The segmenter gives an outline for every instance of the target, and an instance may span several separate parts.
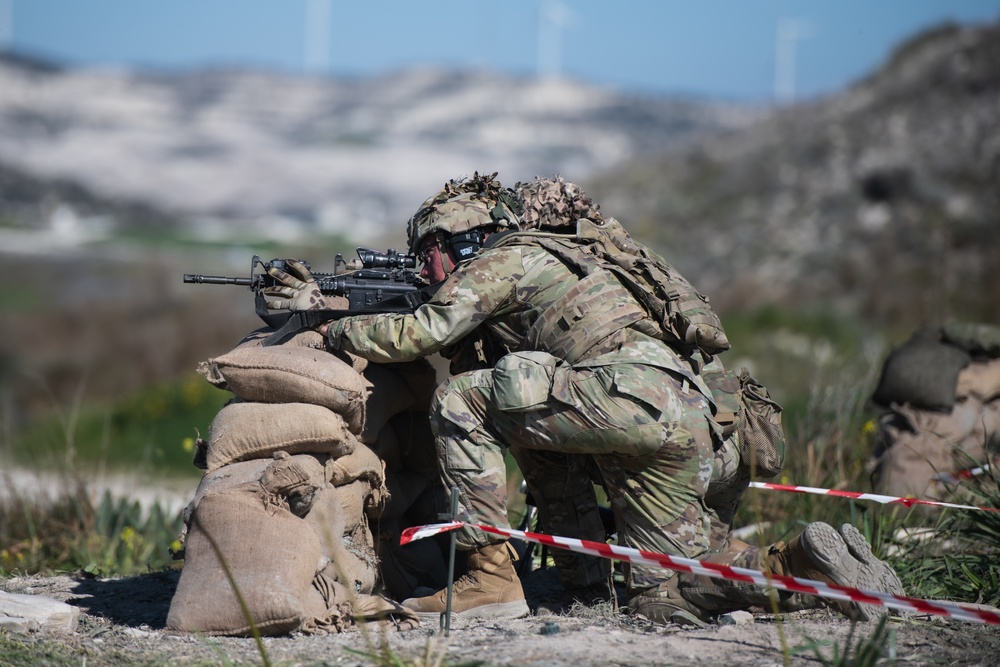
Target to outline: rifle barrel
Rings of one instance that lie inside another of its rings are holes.
[[[252,286],[253,282],[251,278],[241,278],[193,274],[184,274],[184,283],[215,284],[230,284],[242,286]]]

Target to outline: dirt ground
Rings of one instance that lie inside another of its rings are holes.
[[[580,667],[584,665],[739,665],[823,664],[845,653],[852,623],[829,611],[796,612],[778,620],[770,614],[754,614],[754,622],[742,625],[714,625],[704,629],[657,626],[640,619],[605,609],[576,609],[571,615],[533,616],[514,621],[453,622],[449,636],[444,637],[437,626],[426,625],[404,632],[354,631],[336,635],[296,635],[263,639],[268,660],[275,665],[368,665],[393,664],[385,658],[395,656],[415,665],[509,665],[547,667]],[[132,663],[173,665],[254,664],[264,663],[253,639],[172,634],[163,629],[179,573],[170,571],[119,579],[99,579],[80,576],[24,577],[0,580],[0,588],[13,593],[39,594],[75,605],[81,610],[78,632],[67,637],[25,637],[24,642],[58,642],[75,656],[74,663],[94,667]],[[892,618],[885,654],[906,665],[994,666],[1000,663],[1000,630],[991,626],[934,617]],[[874,633],[875,623],[856,626],[852,646]],[[529,597],[546,586],[544,578],[525,583]],[[824,659],[818,659],[814,647],[818,645]],[[0,665],[13,664],[0,655]],[[548,577],[545,570],[531,576]],[[45,659],[51,665],[68,663]],[[386,641],[391,653],[382,648]]]

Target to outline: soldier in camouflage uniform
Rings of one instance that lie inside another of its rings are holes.
[[[422,275],[430,282],[444,281],[432,299],[411,314],[380,314],[343,318],[322,327],[331,350],[346,350],[375,362],[402,362],[439,352],[452,359],[453,376],[438,388],[430,411],[444,484],[458,488],[459,517],[467,522],[507,526],[507,487],[503,453],[509,448],[518,462],[551,532],[604,541],[587,469],[596,469],[612,503],[620,543],[635,548],[693,558],[712,553],[712,515],[704,502],[715,467],[712,396],[695,362],[652,335],[649,315],[616,277],[608,272],[579,276],[558,254],[535,242],[531,234],[497,233],[519,227],[516,199],[492,177],[479,176],[451,182],[423,204],[408,224],[410,249],[423,260]],[[457,533],[459,548],[469,551],[469,573],[456,583],[452,611],[465,616],[512,618],[529,613],[512,562],[515,553],[502,538],[467,527]],[[630,607],[658,621],[697,620],[720,611],[696,580],[692,598],[710,600],[703,607],[684,599],[672,571],[638,565],[626,569]],[[771,553],[751,556],[772,571],[837,581],[846,547],[839,535],[816,530]],[[585,587],[604,581],[608,565],[564,559],[561,571],[568,587]],[[307,270],[292,265],[299,278],[282,275],[290,308],[309,308],[315,289]],[[445,591],[403,602],[413,610],[436,617],[445,607]],[[584,196],[584,210],[558,209],[562,219],[600,215]],[[544,225],[526,212],[526,223],[541,229]]]

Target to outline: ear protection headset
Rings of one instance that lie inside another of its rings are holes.
[[[460,263],[473,257],[477,254],[482,247],[484,240],[484,235],[481,229],[474,229],[469,231],[447,235],[445,240],[453,255]]]

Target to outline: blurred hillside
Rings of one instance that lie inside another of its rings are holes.
[[[840,94],[778,110],[756,124],[696,141],[691,147],[636,161],[593,180],[592,192],[604,208],[662,251],[725,312],[771,306],[794,309],[830,310],[904,333],[916,325],[963,317],[998,322],[1000,249],[1000,23],[975,27],[942,27],[903,43],[880,69]]]
[[[281,75],[262,71],[224,70],[160,73],[114,69],[68,69],[24,57],[0,56],[0,165],[9,176],[0,176],[0,214],[24,224],[44,223],[47,211],[34,211],[25,203],[42,188],[27,181],[68,183],[52,196],[66,204],[92,209],[92,199],[123,201],[171,216],[200,238],[230,236],[253,229],[273,237],[350,231],[361,242],[398,229],[417,205],[447,179],[476,170],[497,170],[511,182],[558,171],[579,176],[677,145],[693,136],[745,125],[760,114],[737,106],[707,101],[639,97],[564,80],[526,80],[480,71],[413,70],[365,80]]]

